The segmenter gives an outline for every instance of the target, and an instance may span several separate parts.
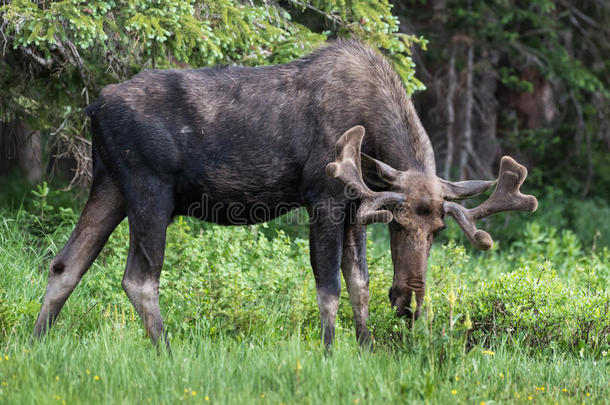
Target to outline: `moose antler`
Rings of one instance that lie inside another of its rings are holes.
[[[326,173],[331,177],[338,179],[343,182],[354,195],[362,201],[357,213],[357,222],[367,225],[376,222],[389,223],[393,218],[393,214],[389,211],[382,208],[391,204],[401,203],[405,201],[405,197],[399,193],[391,192],[375,192],[369,189],[362,178],[361,163],[361,144],[366,130],[361,126],[355,126],[344,133],[336,143],[336,161],[329,163],[326,167]]]
[[[480,205],[472,209],[467,209],[456,203],[448,201],[443,204],[445,214],[452,216],[457,222],[472,243],[483,250],[491,249],[493,245],[493,241],[490,235],[486,232],[482,230],[478,230],[475,225],[475,221],[502,211],[526,211],[533,212],[537,209],[538,203],[536,198],[531,195],[523,195],[519,189],[527,175],[527,169],[508,156],[504,156],[501,161],[497,186],[490,198]]]

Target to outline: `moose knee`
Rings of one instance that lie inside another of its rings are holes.
[[[140,283],[136,282],[135,280],[129,279],[124,277],[121,284],[123,289],[130,298],[133,294],[137,294],[140,289]]]
[[[155,301],[158,294],[158,284],[152,281],[148,280],[136,280],[124,277],[122,281],[122,286],[124,290],[132,302],[135,302],[143,304],[147,303],[149,301]]]
[[[70,293],[79,281],[80,277],[68,268],[63,260],[59,260],[56,258],[51,263],[49,267],[48,285],[53,297],[57,295],[60,296],[66,293]]]
[[[65,269],[65,265],[63,262],[59,261],[57,262],[53,261],[50,266],[50,274],[53,275],[59,275],[63,273]]]

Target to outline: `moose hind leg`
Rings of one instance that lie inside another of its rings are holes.
[[[56,319],[67,299],[100,252],[112,232],[125,216],[125,210],[122,197],[118,189],[112,182],[108,176],[104,175],[94,179],[89,198],[75,228],[64,247],[51,262],[47,286],[41,309],[34,327],[33,336],[38,337],[44,334]]]
[[[169,345],[165,332],[159,306],[159,282],[163,262],[166,237],[166,229],[170,222],[173,209],[173,200],[171,189],[159,183],[141,190],[141,185],[137,190],[140,198],[127,205],[134,206],[133,210],[128,207],[128,216],[130,232],[130,244],[126,268],[122,282],[123,289],[138,313],[151,340],[156,345],[159,339],[163,337],[169,349]]]

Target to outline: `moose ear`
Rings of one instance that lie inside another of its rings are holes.
[[[374,188],[386,190],[390,188],[395,182],[398,176],[399,171],[386,164],[371,157],[361,152],[361,164],[362,176],[366,183],[374,187]]]
[[[478,195],[484,192],[497,183],[496,179],[492,181],[480,180],[472,180],[456,182],[452,182],[439,178],[438,179],[443,190],[444,198],[447,200],[460,200]]]

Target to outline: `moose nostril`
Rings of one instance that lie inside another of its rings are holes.
[[[402,309],[398,310],[397,311],[397,316],[399,317],[403,317],[407,319],[418,319],[420,315],[420,312],[419,307],[417,310],[416,308],[415,315],[410,307],[403,307]]]

